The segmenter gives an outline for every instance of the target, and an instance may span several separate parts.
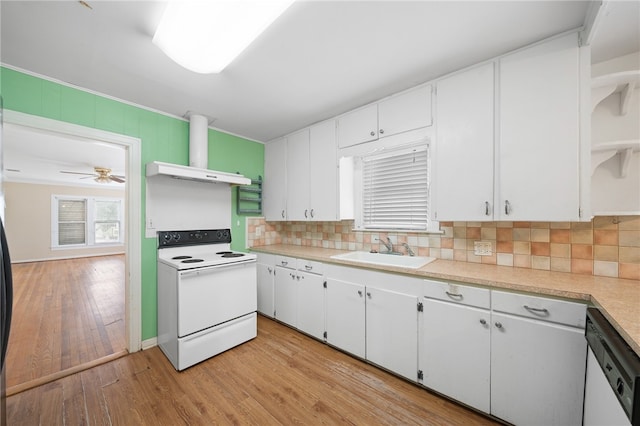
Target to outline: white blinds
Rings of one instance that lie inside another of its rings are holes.
[[[393,229],[407,229],[426,230],[428,226],[428,146],[423,146],[384,155],[363,157],[363,197],[362,202],[363,222],[364,228]]]
[[[60,199],[58,203],[58,245],[86,244],[86,200],[64,200]]]

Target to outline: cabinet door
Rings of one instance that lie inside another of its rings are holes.
[[[302,331],[312,336],[322,340],[325,329],[325,323],[324,314],[325,310],[324,301],[324,278],[320,275],[298,271],[297,273],[300,278],[298,283],[297,298],[297,328]]]
[[[265,217],[267,221],[281,221],[286,220],[286,145],[286,141],[283,137],[270,142],[265,145],[265,180],[263,186],[263,204]]]
[[[297,288],[296,271],[278,266],[275,267],[274,292],[275,318],[294,327],[297,327],[296,312],[297,314]]]
[[[338,118],[338,126],[337,131],[338,147],[343,148],[377,139],[378,137],[378,108],[376,103],[346,114]]]
[[[332,345],[361,358],[365,358],[365,300],[364,296],[365,286],[333,279],[327,279],[326,300],[326,329],[327,333],[326,342]]]
[[[403,132],[432,125],[431,98],[431,94],[432,86],[426,85],[390,98],[382,101],[378,105],[378,129],[379,137],[389,136]]]
[[[584,337],[585,330],[492,312],[491,350],[491,414],[511,423],[519,425],[580,425],[582,421],[586,351],[586,341]]]
[[[490,411],[490,312],[486,310],[425,298],[422,319],[420,358],[420,368],[424,374],[423,384],[428,387],[486,413]]]
[[[274,317],[274,265],[269,264],[257,263],[257,310],[262,314],[269,317]]]
[[[491,220],[493,216],[494,158],[494,64],[490,63],[455,75],[438,82],[436,97],[437,122],[434,165],[435,173],[434,185],[435,197],[434,219],[439,220],[464,221],[480,221]]]
[[[309,219],[309,128],[287,137],[287,216],[288,220],[300,221]]]
[[[310,199],[309,210],[310,220],[321,221],[334,221],[338,219],[338,173],[336,151],[336,124],[335,119],[310,127],[309,155],[310,159],[309,166],[309,195]]]
[[[401,293],[366,287],[366,359],[413,381],[417,381],[418,335],[417,328],[418,324],[417,297]]]
[[[498,170],[499,190],[496,212],[501,220],[568,221],[579,219],[579,156],[580,150],[579,137],[580,73],[577,35],[575,33],[528,48],[500,59],[500,87],[499,94],[500,125]]]

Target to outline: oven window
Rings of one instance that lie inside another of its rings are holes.
[[[51,240],[53,248],[71,248],[92,247],[108,245],[118,245],[123,244],[123,199],[67,196],[53,195],[52,200],[52,236]]]

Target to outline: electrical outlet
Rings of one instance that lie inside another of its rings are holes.
[[[480,256],[488,256],[492,255],[492,243],[489,241],[474,241],[474,254]]]
[[[262,234],[262,230],[260,226],[259,226],[255,228],[255,233],[256,237],[260,237]]]

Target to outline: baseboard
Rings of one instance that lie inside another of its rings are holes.
[[[147,339],[142,341],[141,344],[141,348],[142,350],[146,350],[151,348],[157,346],[158,342],[157,341],[157,337],[152,337],[154,338]]]

